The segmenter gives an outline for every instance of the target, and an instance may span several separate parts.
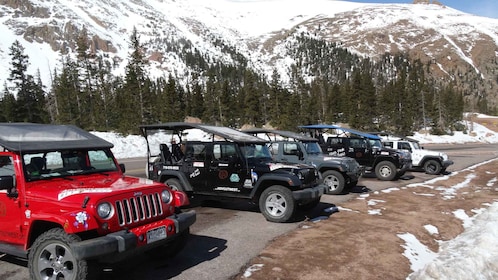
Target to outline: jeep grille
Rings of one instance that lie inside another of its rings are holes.
[[[303,182],[303,186],[308,187],[306,186],[314,185],[316,182],[318,178],[318,173],[313,169],[302,169],[298,171],[301,173],[302,177],[301,181]]]
[[[130,224],[139,222],[156,217],[163,214],[163,210],[161,200],[159,193],[154,193],[152,194],[147,194],[126,199],[116,201],[116,206],[117,214],[120,226],[130,225]]]

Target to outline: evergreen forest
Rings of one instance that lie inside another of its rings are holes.
[[[27,73],[29,58],[24,52],[23,46],[17,41],[12,44],[9,54],[11,58],[10,73],[0,94],[0,122],[24,122],[66,124],[73,124],[89,131],[112,131],[124,134],[138,134],[138,125],[177,121],[183,121],[187,116],[201,119],[203,123],[239,128],[245,125],[259,126],[270,125],[275,128],[296,131],[299,125],[323,123],[328,124],[347,123],[350,127],[365,131],[389,131],[406,135],[425,127],[431,126],[434,133],[445,133],[458,129],[466,105],[462,93],[449,81],[434,80],[430,74],[428,65],[416,60],[411,60],[403,54],[384,54],[381,59],[375,60],[358,56],[336,44],[314,39],[306,34],[298,34],[287,47],[287,52],[295,61],[290,70],[290,80],[284,84],[276,68],[270,78],[265,77],[250,68],[247,60],[234,49],[219,42],[220,47],[233,58],[233,63],[227,64],[202,54],[189,42],[168,41],[163,43],[178,54],[192,71],[186,84],[171,74],[167,77],[153,78],[149,75],[144,49],[135,29],[130,36],[128,61],[124,75],[118,76],[111,74],[115,66],[104,56],[91,53],[86,34],[83,29],[77,43],[77,47],[73,55],[61,55],[61,66],[53,75],[52,84],[49,90],[42,82],[39,73],[32,75]]]

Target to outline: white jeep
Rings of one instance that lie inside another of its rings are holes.
[[[442,152],[434,151],[425,149],[419,145],[418,141],[408,138],[392,137],[386,136],[382,136],[382,142],[384,146],[402,150],[406,150],[410,152],[412,156],[412,169],[423,169],[426,173],[435,175],[444,173],[446,171],[447,167],[453,164],[453,161],[449,159],[447,154]]]

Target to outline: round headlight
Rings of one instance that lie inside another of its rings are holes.
[[[99,217],[103,219],[107,219],[111,217],[113,210],[113,209],[110,203],[106,202],[102,203],[100,203],[97,207],[97,213]]]
[[[170,203],[172,199],[172,195],[168,190],[164,190],[161,194],[161,198],[164,203]]]

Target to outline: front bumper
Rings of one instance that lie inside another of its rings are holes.
[[[328,188],[325,184],[319,184],[313,187],[309,188],[307,188],[302,190],[294,191],[293,190],[292,195],[295,201],[305,201],[314,199],[319,198],[324,194],[325,194]]]
[[[189,211],[173,215],[156,222],[128,230],[124,230],[112,233],[99,237],[70,244],[73,254],[76,259],[87,259],[100,258],[105,256],[125,254],[128,255],[138,249],[143,249],[156,247],[168,243],[190,227],[196,220],[196,214],[194,210]],[[147,231],[156,228],[163,227],[172,229],[165,238],[149,244],[143,239],[147,235]],[[139,236],[141,237],[139,242]]]
[[[400,162],[400,167],[398,171],[399,172],[404,172],[412,168],[412,161],[410,160],[408,161],[404,161]]]
[[[445,169],[449,166],[455,163],[451,160],[444,160],[442,163],[442,168]]]

